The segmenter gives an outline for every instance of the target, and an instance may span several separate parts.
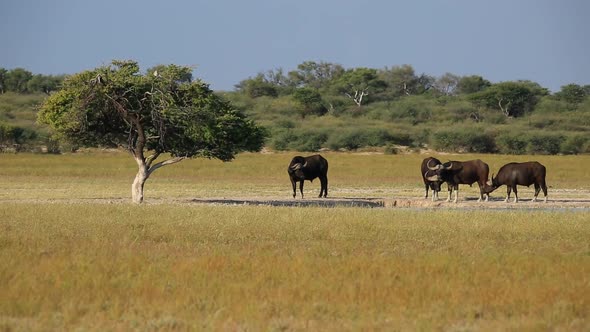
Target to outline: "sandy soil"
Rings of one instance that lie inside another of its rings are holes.
[[[432,202],[431,197],[424,199],[420,191],[396,191],[389,193],[383,193],[383,197],[366,197],[367,193],[356,190],[342,191],[334,197],[324,198],[308,197],[302,200],[299,196],[295,199],[283,196],[279,197],[270,196],[266,197],[234,197],[174,199],[174,203],[195,204],[240,205],[296,206],[301,207],[311,206],[322,207],[351,207],[384,208],[436,209],[544,209],[548,210],[561,209],[579,209],[590,213],[590,190],[562,189],[553,189],[550,194],[546,203],[541,194],[536,202],[532,202],[530,195],[520,195],[518,203],[514,203],[513,195],[508,203],[499,195],[492,196],[488,202],[478,202],[476,196],[460,196],[457,203],[446,201],[447,193],[441,191],[439,200]],[[158,200],[150,200],[150,203],[166,202]]]
[[[354,207],[377,208],[426,209],[521,209],[530,210],[537,209],[550,210],[573,209],[590,213],[590,190],[561,189],[552,191],[546,203],[541,195],[537,202],[531,202],[531,196],[521,196],[518,203],[513,203],[513,196],[508,204],[502,197],[493,197],[487,202],[478,202],[476,197],[462,196],[457,203],[446,201],[446,192],[440,195],[441,199],[432,202],[431,197],[425,199],[416,192],[399,192],[391,194],[388,198],[372,197],[363,197],[357,192],[340,193],[339,197],[319,198],[314,197],[302,199],[299,196],[295,199],[283,196],[214,197],[199,198],[193,197],[158,198],[146,198],[144,203],[148,205],[165,204],[171,204],[190,205],[194,204],[205,205],[253,205],[299,207]],[[0,199],[0,204],[9,202],[26,203],[55,203],[78,204],[132,204],[129,197],[119,198],[71,198],[49,199]]]
[[[524,199],[520,199],[518,203],[514,203],[512,198],[510,202],[506,203],[503,198],[493,198],[487,202],[479,202],[474,198],[467,198],[461,199],[456,203],[452,202],[448,202],[444,199],[432,202],[429,197],[428,199],[413,197],[377,198],[350,198],[302,199],[266,198],[196,198],[188,200],[188,203],[199,204],[255,205],[289,206],[345,207],[388,208],[443,209],[565,209],[581,209],[590,212],[590,196],[584,197],[572,197],[556,199],[550,199],[545,203],[542,198],[536,202],[531,202],[530,198]]]

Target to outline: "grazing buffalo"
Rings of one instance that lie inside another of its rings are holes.
[[[537,161],[519,163],[513,162],[505,165],[500,168],[496,177],[492,176],[492,184],[487,191],[488,194],[503,185],[507,185],[507,196],[505,200],[507,203],[510,197],[511,191],[514,191],[515,198],[514,203],[518,202],[517,185],[529,186],[534,183],[535,192],[532,201],[535,202],[540,191],[542,188],[545,198],[544,202],[547,202],[546,169],[546,167],[538,162]]]
[[[326,197],[328,192],[328,180],[327,176],[328,168],[328,161],[319,154],[306,157],[298,156],[294,157],[291,161],[288,168],[288,173],[292,184],[293,192],[293,198],[296,198],[296,183],[299,182],[300,186],[301,197],[303,198],[303,188],[305,180],[313,181],[315,178],[319,178],[321,183],[321,188],[319,197]]]
[[[432,201],[438,200],[438,195],[441,189],[441,184],[442,186],[443,181],[438,180],[432,181],[427,178],[437,175],[434,173],[437,171],[430,170],[429,167],[434,167],[438,165],[443,164],[437,159],[432,157],[428,157],[423,160],[421,166],[421,174],[425,187],[425,199],[429,198],[428,197],[428,193],[429,187],[432,191]]]
[[[455,192],[455,197],[454,202],[458,202],[458,184],[466,184],[471,185],[476,182],[478,183],[480,190],[480,197],[477,201],[482,201],[484,198],[484,193],[486,196],[485,200],[487,201],[490,195],[485,191],[490,189],[488,184],[489,166],[484,162],[478,159],[463,162],[459,161],[450,161],[446,163],[432,167],[427,165],[430,170],[435,171],[435,175],[428,177],[428,180],[433,181],[442,181],[447,182],[448,186],[449,194],[447,201],[451,201],[451,196],[453,189]]]

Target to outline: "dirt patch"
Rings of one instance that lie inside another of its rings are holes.
[[[410,198],[401,198],[385,201],[384,207],[409,208],[418,208],[425,209],[430,208],[434,209],[438,208],[447,209],[542,209],[546,210],[559,209],[584,209],[590,211],[590,199],[573,198],[549,200],[545,203],[542,199],[535,202],[529,200],[520,200],[517,204],[512,201],[506,202],[502,199],[492,199],[487,202],[478,202],[477,199],[469,199],[460,201],[456,203],[444,200],[432,201],[428,199]]]
[[[189,203],[198,204],[233,205],[256,205],[298,207],[353,207],[376,208],[403,208],[426,209],[544,209],[548,210],[555,209],[582,209],[590,211],[590,199],[573,198],[550,200],[547,202],[540,200],[533,202],[529,200],[522,200],[517,203],[511,201],[507,203],[502,199],[493,199],[487,202],[479,202],[475,199],[468,199],[455,203],[444,200],[432,201],[429,199],[410,197],[402,197],[389,199],[379,198],[372,198],[368,199],[354,198],[299,199],[261,198],[242,198],[238,199],[218,198],[195,198],[188,201]]]
[[[212,204],[246,205],[286,206],[291,207],[364,207],[368,208],[381,207],[385,207],[385,204],[383,200],[375,199],[307,199],[294,200],[278,199],[258,199],[254,198],[246,199],[210,199],[204,198],[202,199],[192,199],[191,203]]]
[[[193,204],[238,206],[242,205],[257,206],[298,207],[322,207],[326,208],[343,207],[416,209],[422,210],[431,209],[500,209],[507,210],[511,209],[536,210],[578,210],[582,212],[590,212],[590,190],[562,189],[554,192],[546,203],[542,198],[536,202],[531,202],[530,197],[522,198],[518,203],[514,203],[512,198],[510,202],[506,202],[500,197],[493,197],[487,202],[478,202],[475,197],[462,197],[457,203],[449,202],[445,199],[434,201],[421,197],[419,193],[407,192],[402,190],[397,192],[383,193],[383,197],[360,197],[371,193],[369,192],[351,190],[347,193],[341,192],[339,197],[304,199],[299,198],[295,199],[283,196],[261,196],[231,197],[173,197],[169,198],[161,197],[150,197],[145,200],[146,205],[168,204],[185,205]],[[0,199],[0,203],[6,203],[79,204],[133,204],[129,197],[118,197],[116,198],[66,198],[44,199],[18,199],[10,198]]]

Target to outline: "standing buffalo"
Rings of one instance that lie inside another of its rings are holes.
[[[313,181],[314,179],[319,177],[321,184],[321,188],[319,197],[326,197],[328,192],[328,180],[327,176],[328,168],[328,161],[319,154],[306,157],[298,156],[294,157],[291,161],[288,168],[288,173],[292,184],[293,192],[293,198],[296,198],[296,183],[300,181],[300,188],[301,196],[303,199],[303,188],[305,180]]]
[[[477,201],[482,201],[484,198],[484,193],[486,196],[485,200],[487,201],[490,195],[485,191],[489,190],[489,185],[487,184],[489,172],[489,166],[484,162],[478,159],[463,162],[459,161],[452,161],[432,167],[427,165],[430,170],[435,171],[435,175],[426,178],[431,181],[442,181],[447,182],[448,186],[449,194],[447,201],[451,200],[452,191],[455,190],[455,197],[454,202],[458,202],[458,184],[466,184],[471,185],[476,182],[478,183],[480,190],[480,197]]]
[[[535,202],[540,191],[542,188],[545,198],[544,202],[547,202],[546,169],[546,167],[538,162],[537,161],[519,163],[513,162],[505,165],[500,168],[496,177],[492,176],[492,184],[487,191],[488,194],[503,185],[507,185],[507,196],[505,200],[507,203],[510,197],[511,191],[514,191],[515,198],[514,203],[518,202],[517,185],[529,186],[534,183],[535,191],[532,201]]]
[[[429,187],[432,191],[432,201],[438,200],[438,195],[441,189],[441,184],[442,186],[443,181],[439,180],[435,180],[433,181],[429,180],[429,177],[436,176],[435,171],[429,169],[429,167],[433,167],[443,164],[437,159],[432,157],[428,157],[423,160],[421,166],[421,174],[425,187],[425,199],[429,198],[428,197],[428,193]]]

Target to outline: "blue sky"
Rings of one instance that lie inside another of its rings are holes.
[[[214,90],[232,90],[235,84],[260,72],[280,68],[288,72],[304,61],[323,61],[340,64],[347,68],[361,67],[382,68],[406,64],[412,65],[416,72],[437,76],[450,72],[457,75],[480,75],[493,82],[523,79],[532,80],[553,91],[568,83],[590,84],[590,0],[504,0],[490,1],[468,0],[419,0],[415,1],[375,0],[252,0],[248,1],[212,0],[170,0],[166,1],[114,0],[87,1],[83,0],[0,0],[0,66],[9,69],[22,67],[39,74],[70,74],[108,64],[113,59],[134,59],[145,69],[158,64],[186,65],[195,67],[194,75],[209,83]]]

